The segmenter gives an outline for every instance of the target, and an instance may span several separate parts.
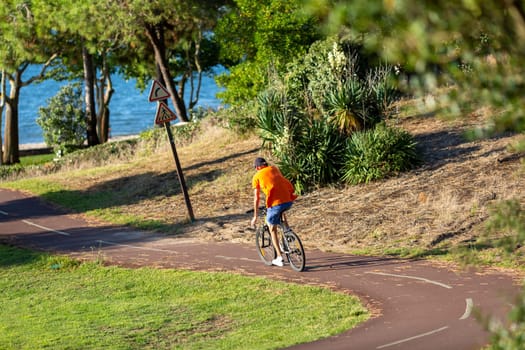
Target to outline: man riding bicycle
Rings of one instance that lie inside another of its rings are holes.
[[[252,180],[252,187],[254,190],[254,215],[251,221],[251,226],[254,227],[257,221],[260,196],[260,190],[265,194],[266,200],[267,215],[266,220],[269,226],[273,245],[277,253],[277,257],[271,263],[277,266],[283,266],[283,262],[282,253],[279,246],[277,235],[277,227],[281,222],[281,214],[290,208],[297,196],[294,192],[294,188],[290,181],[283,176],[277,167],[273,166],[269,166],[265,159],[259,157],[255,159],[254,166],[257,171]]]

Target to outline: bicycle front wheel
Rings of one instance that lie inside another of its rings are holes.
[[[263,262],[267,265],[272,265],[272,260],[276,258],[276,252],[272,242],[271,236],[269,230],[267,226],[262,226],[257,228],[256,233],[256,249],[259,256]]]
[[[290,265],[292,269],[298,272],[304,271],[306,260],[304,249],[301,241],[297,235],[293,231],[289,230],[283,233],[287,243],[289,251],[286,254],[288,258]]]

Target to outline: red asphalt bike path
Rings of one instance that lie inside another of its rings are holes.
[[[474,315],[480,313],[504,321],[520,289],[520,281],[508,274],[492,271],[455,271],[443,265],[423,260],[409,260],[380,257],[365,257],[306,250],[306,270],[301,273],[294,272],[288,265],[281,267],[266,266],[259,260],[254,245],[204,241],[194,239],[167,237],[160,234],[145,233],[123,227],[111,226],[92,226],[82,216],[67,213],[39,199],[16,191],[0,189],[0,239],[15,245],[62,254],[83,259],[103,259],[107,263],[127,267],[152,266],[150,267],[232,272],[252,276],[260,276],[296,283],[326,286],[357,295],[373,314],[371,318],[357,327],[336,336],[310,343],[295,345],[292,349],[364,349],[437,349],[479,349],[488,343],[489,335]]]

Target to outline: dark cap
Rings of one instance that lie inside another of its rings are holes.
[[[268,165],[265,159],[260,157],[257,157],[254,162],[254,167],[256,168],[262,166],[268,166]]]

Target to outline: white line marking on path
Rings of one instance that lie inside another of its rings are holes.
[[[214,256],[217,258],[221,258],[227,260],[237,260],[246,261],[255,262],[259,262],[260,260],[253,259],[247,258],[237,257],[233,257],[218,255]]]
[[[20,220],[23,222],[29,225],[42,229],[46,231],[55,233],[66,236],[71,236],[70,233],[69,233],[62,231],[56,230],[43,226],[37,224],[33,222],[26,220]]]
[[[470,315],[473,308],[473,299],[469,298],[467,298],[466,301],[466,308],[464,313],[459,319],[459,320],[463,320],[467,319]]]
[[[52,229],[53,228],[46,227],[27,220],[20,220],[23,222],[28,225],[36,227],[42,229],[46,231],[55,233],[66,236],[70,236],[70,234],[66,232]],[[0,214],[7,216],[10,214],[6,212],[0,210]]]
[[[452,289],[452,287],[448,285],[435,281],[424,278],[414,276],[402,275],[378,272],[366,272],[364,273],[378,275],[395,277],[411,279],[423,281],[427,283],[433,284],[447,289]]]
[[[380,349],[393,346],[407,342],[413,340],[427,336],[443,331],[449,328],[449,326],[445,326],[440,328],[424,333],[411,337],[400,340],[387,344],[379,346],[375,349]]]
[[[154,248],[148,247],[144,247],[131,245],[118,243],[108,241],[100,240],[95,241],[98,243],[101,243],[109,245],[125,247],[131,248],[138,249],[153,251],[161,252],[174,253],[176,254],[177,252],[169,250],[163,249]]]

